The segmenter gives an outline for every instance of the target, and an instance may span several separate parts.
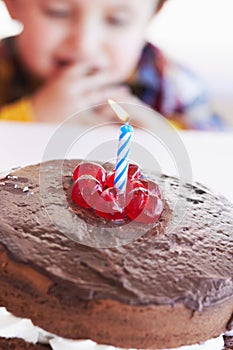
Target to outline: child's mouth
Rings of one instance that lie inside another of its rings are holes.
[[[65,60],[60,59],[62,60],[56,60],[55,63],[56,68],[60,68],[65,67],[71,65],[71,62],[68,60],[63,59]]]
[[[66,59],[57,59],[54,64],[55,68],[59,70],[59,69],[71,66],[75,64],[73,61]],[[90,66],[89,68],[86,68],[85,76],[90,76],[94,75],[100,71],[100,69],[94,66]]]

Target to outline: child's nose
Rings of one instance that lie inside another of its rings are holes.
[[[101,26],[96,26],[89,22],[91,21],[84,21],[81,23],[79,23],[73,27],[73,29],[68,38],[67,42],[69,49],[77,59],[79,61],[85,61],[91,59],[91,60],[98,55],[102,55],[103,53],[104,32],[102,31]]]

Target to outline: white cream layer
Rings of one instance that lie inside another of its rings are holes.
[[[45,331],[36,326],[34,326],[31,320],[18,318],[9,313],[4,307],[0,307],[0,337],[8,338],[12,338],[16,337],[35,344],[38,343],[49,344],[53,350],[120,350],[124,350],[122,349],[113,347],[113,346],[104,345],[100,345],[90,340],[72,340],[61,338]],[[200,344],[193,345],[189,346],[185,346],[178,348],[168,350],[222,350],[224,344],[222,335],[217,338],[212,339]],[[226,334],[233,337],[233,331]],[[127,350],[133,350],[132,348]]]

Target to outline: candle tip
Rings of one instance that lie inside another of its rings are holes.
[[[118,103],[111,99],[108,99],[108,102],[113,111],[115,112],[119,119],[120,119],[126,123],[129,119],[129,115]]]

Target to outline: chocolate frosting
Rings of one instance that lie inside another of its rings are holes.
[[[0,181],[0,242],[7,249],[10,259],[19,263],[28,264],[51,281],[49,293],[57,295],[64,303],[68,298],[70,303],[80,300],[112,299],[124,303],[134,305],[170,304],[181,303],[194,310],[215,304],[233,296],[233,274],[232,270],[233,248],[233,207],[227,200],[212,193],[200,184],[184,184],[185,191],[179,192],[179,180],[164,175],[158,179],[155,174],[146,174],[152,179],[159,182],[163,190],[166,202],[164,211],[158,223],[150,227],[138,224],[131,227],[127,221],[121,224],[111,223],[96,217],[92,212],[79,209],[67,199],[72,185],[72,172],[79,160],[60,161],[56,160],[39,165],[29,166],[15,171]],[[115,247],[105,248],[93,247],[78,243],[62,232],[70,230],[73,239],[72,226],[76,227],[77,236],[80,241],[91,233],[105,235],[112,232],[121,231],[120,240],[123,232],[127,238],[123,245],[115,240]],[[172,225],[171,217],[173,208],[173,219],[178,215],[174,203],[182,203],[184,211],[181,222]],[[134,231],[136,239],[131,239]],[[137,235],[137,228],[141,233]]]

